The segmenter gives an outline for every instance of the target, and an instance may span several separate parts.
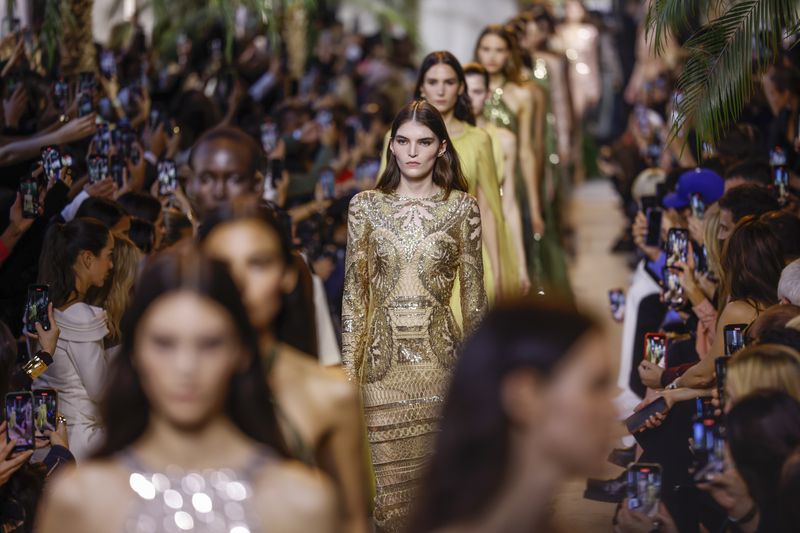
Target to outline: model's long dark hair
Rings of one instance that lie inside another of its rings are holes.
[[[486,27],[481,33],[476,42],[474,53],[474,60],[480,62],[478,56],[478,52],[481,42],[486,35],[493,35],[499,37],[505,42],[508,48],[509,56],[503,68],[503,74],[507,81],[514,83],[521,83],[523,79],[521,70],[522,63],[515,36],[510,33],[501,25],[497,24],[493,24]]]
[[[728,414],[726,420],[727,436],[731,451],[737,470],[744,480],[753,499],[762,510],[775,504],[782,468],[785,461],[800,444],[800,403],[788,394],[780,391],[762,391],[747,396],[736,403]]]
[[[276,337],[281,341],[312,357],[318,357],[317,331],[314,311],[313,292],[313,283],[310,272],[302,257],[292,251],[291,238],[287,225],[283,223],[277,210],[254,197],[235,200],[210,211],[204,219],[198,233],[198,238],[201,243],[212,233],[215,228],[223,224],[246,220],[256,221],[275,233],[280,243],[281,257],[285,267],[297,271],[299,279],[294,290],[282,298],[281,309],[275,321],[274,329]]]
[[[778,303],[777,288],[784,263],[781,242],[768,225],[751,216],[740,219],[733,232],[724,245],[721,263],[722,286],[726,299],[747,301],[759,311]]]
[[[462,171],[459,158],[450,138],[442,116],[434,106],[424,100],[415,100],[402,108],[393,121],[390,133],[390,141],[386,155],[387,165],[383,174],[379,177],[376,188],[387,193],[395,191],[401,182],[401,172],[395,156],[391,150],[391,145],[400,127],[407,122],[417,122],[429,128],[440,142],[445,142],[445,151],[443,155],[437,158],[434,164],[432,178],[434,183],[445,191],[447,197],[453,189],[465,192],[469,189]]]
[[[165,254],[153,260],[143,274],[133,298],[122,320],[122,342],[101,407],[102,418],[106,429],[106,441],[94,457],[107,458],[130,446],[142,436],[149,422],[150,406],[133,361],[136,345],[136,330],[140,327],[142,318],[155,301],[167,294],[179,291],[187,291],[214,302],[225,309],[236,329],[236,336],[249,357],[248,368],[234,375],[229,385],[225,408],[226,414],[244,434],[256,441],[268,445],[285,457],[287,453],[271,402],[272,396],[265,379],[260,357],[257,338],[239,296],[239,292],[224,265],[195,253],[185,255]]]
[[[531,369],[545,379],[555,375],[577,341],[596,327],[593,321],[570,309],[529,302],[512,302],[499,305],[489,313],[470,339],[464,345],[458,360],[443,411],[441,429],[409,532],[428,532],[467,521],[481,515],[493,501],[507,474],[510,449],[510,422],[502,403],[501,390],[507,376],[518,369]]]
[[[460,63],[456,57],[448,51],[436,51],[429,54],[424,58],[420,67],[419,74],[414,94],[416,99],[422,99],[422,87],[428,70],[434,66],[439,64],[443,64],[451,67],[455,72],[461,92],[458,96],[454,110],[454,115],[456,119],[466,122],[472,125],[476,125],[476,121],[472,112],[470,100],[466,90],[465,74]]]
[[[99,220],[88,218],[77,218],[65,224],[54,224],[48,229],[40,256],[38,282],[50,285],[49,292],[50,297],[55,309],[63,306],[75,291],[75,273],[73,268],[78,257],[82,251],[88,251],[97,256],[108,243],[110,233],[108,228]]]

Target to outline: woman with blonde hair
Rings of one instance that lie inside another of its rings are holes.
[[[743,349],[732,357],[728,363],[726,383],[726,392],[730,405],[742,398],[758,390],[767,389],[775,389],[783,391],[800,401],[800,353],[790,347],[777,344],[761,344]]]
[[[123,237],[115,238],[112,255],[113,261],[112,271],[104,287],[98,290],[96,295],[93,295],[92,300],[105,309],[107,317],[107,326],[109,331],[105,341],[107,346],[115,346],[121,342],[120,326],[122,318],[129,301],[137,275],[142,255],[139,249],[130,239]]]

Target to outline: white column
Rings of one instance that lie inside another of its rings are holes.
[[[418,27],[422,44],[423,55],[436,50],[447,50],[453,53],[462,63],[472,61],[475,42],[480,32],[486,25],[505,22],[518,13],[517,1],[513,0],[460,0],[456,2],[449,0],[420,0]]]

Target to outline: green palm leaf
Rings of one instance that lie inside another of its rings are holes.
[[[687,27],[691,10],[698,7],[704,10],[724,8],[724,12],[717,18],[698,29],[683,45],[688,55],[685,67],[677,83],[677,87],[685,96],[678,107],[678,119],[673,126],[673,136],[685,124],[694,124],[699,140],[718,140],[730,126],[735,123],[753,92],[754,79],[765,71],[778,52],[785,29],[796,28],[800,17],[798,2],[794,0],[703,0],[694,3],[683,0],[653,0],[647,16],[648,31],[653,38],[653,48],[656,53],[662,52],[668,36],[676,34]]]

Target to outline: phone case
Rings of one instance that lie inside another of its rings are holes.
[[[625,425],[630,433],[635,433],[643,427],[645,423],[649,418],[657,413],[664,413],[667,409],[666,400],[662,397],[659,398],[640,411],[633,414],[625,420]]]

